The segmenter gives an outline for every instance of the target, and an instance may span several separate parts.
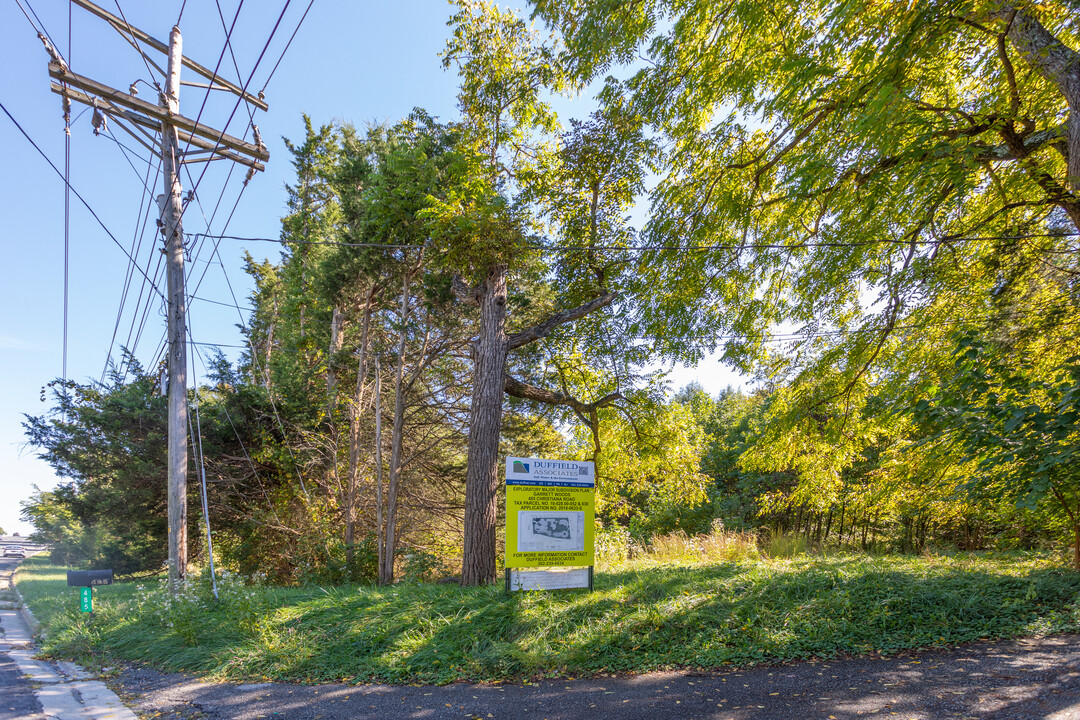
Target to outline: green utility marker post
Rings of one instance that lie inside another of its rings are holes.
[[[80,608],[82,612],[92,613],[93,611],[92,587],[80,587]]]

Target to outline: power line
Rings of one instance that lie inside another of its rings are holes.
[[[42,30],[38,28],[37,24],[35,22],[27,11],[23,6],[21,0],[15,0],[16,4],[22,12],[24,16],[35,32],[35,33],[42,34]]]
[[[71,190],[110,238],[133,263],[135,261],[103,222],[83,196],[65,179],[63,174],[11,114],[0,100],[0,109],[13,123],[24,137],[35,149],[61,179],[65,181],[65,186]],[[149,281],[151,280],[140,267],[140,272]],[[164,295],[158,291],[159,295],[164,299]]]
[[[121,7],[119,0],[114,0],[117,9],[130,37],[125,39],[129,41],[139,54],[145,65],[151,78],[154,78],[154,68],[151,67],[151,62],[138,43],[136,36]],[[157,71],[164,77],[165,73],[157,66]],[[160,86],[155,80],[154,85],[160,92]]]
[[[285,5],[274,26],[256,61],[251,73],[241,89],[241,93],[215,144],[213,151],[217,150],[226,133],[227,128],[232,121],[241,103],[244,102],[248,87],[278,29],[291,0],[286,0]],[[198,185],[201,183],[207,172],[209,163],[207,163],[202,170],[198,179],[192,189],[193,192],[197,191]],[[225,52],[227,48],[223,48],[221,56],[219,56],[218,64],[213,73],[216,75]],[[235,23],[243,4],[243,0],[241,1],[238,7],[236,18],[234,16],[233,26],[235,28]],[[209,95],[209,92],[205,97],[199,113],[200,117]],[[226,43],[228,43],[233,27],[230,31],[226,38]],[[178,220],[178,222],[182,221],[183,215],[181,211],[181,216]],[[198,123],[198,116],[195,122]],[[246,131],[243,136],[246,137]]]
[[[65,142],[64,239],[63,307],[62,377],[66,384],[67,378],[69,325],[70,233],[70,183],[71,161],[71,141],[70,100],[64,103]],[[72,5],[69,1],[68,22],[68,58],[72,58]]]
[[[226,403],[222,403],[220,406],[240,446],[246,460],[267,501],[270,508],[278,522],[280,523],[281,519],[272,503],[269,503],[269,498],[266,492],[265,485],[245,444],[230,414]],[[195,353],[204,367],[204,370],[208,375],[209,369],[205,359],[199,350],[197,345],[193,343],[192,346]]]
[[[198,292],[215,257],[217,258],[218,262],[227,278],[227,273],[225,270],[224,265],[219,252],[220,241],[216,241],[213,246],[210,258],[200,277],[195,286],[194,292]],[[246,186],[244,186],[238,194],[229,215],[226,219],[224,227],[227,228],[231,221],[238,207]]]
[[[308,5],[279,57],[265,83],[260,93],[264,93],[277,69],[283,59],[291,44],[307,16],[315,0],[310,0]]]
[[[794,250],[812,248],[850,248],[883,245],[911,245],[911,240],[878,239],[858,242],[804,242],[787,244],[773,243],[751,243],[735,245],[647,245],[634,247],[620,246],[570,246],[526,245],[521,248],[528,250],[544,251],[553,254],[596,251],[605,251],[634,253],[657,252],[696,252],[760,250]],[[338,247],[391,250],[416,249],[424,246],[416,245],[374,243],[358,243],[328,240],[301,240],[225,235],[213,235],[198,233],[200,237],[251,242],[264,242],[285,245],[321,245]],[[1080,233],[1031,233],[1027,234],[988,236],[951,236],[917,241],[921,245],[938,245],[952,243],[1080,236]]]
[[[63,57],[60,53],[56,43],[48,32],[44,24],[40,19],[29,0],[14,0],[35,31],[43,39],[47,39],[50,45],[62,61]],[[23,1],[36,21],[32,20],[23,7]]]
[[[201,434],[201,418],[197,376],[195,366],[196,349],[193,344],[191,351],[191,363],[192,385],[194,389],[195,427],[191,427],[191,414],[188,415],[189,437],[195,438],[191,444],[197,455],[199,464],[201,484],[201,497],[206,533],[207,552],[214,596],[218,598],[213,555],[213,546],[209,515],[206,478],[205,459]],[[189,339],[192,335],[190,319],[190,314],[184,316],[187,324],[186,331]]]
[[[229,43],[231,35],[243,6],[243,0],[240,0],[232,25],[227,31],[225,40],[226,44],[222,50],[212,73],[216,78]],[[204,96],[198,112],[194,121],[196,126],[198,125],[211,93],[207,91]],[[186,154],[190,148],[192,142],[194,138],[194,133],[189,138],[181,155]],[[177,221],[178,223],[182,222],[183,212]],[[227,122],[222,132],[223,137],[228,124]],[[216,151],[218,147],[216,143],[212,153]],[[243,101],[242,95],[238,103]],[[203,174],[207,171],[204,167]],[[193,192],[196,189],[192,188]]]
[[[215,4],[223,28],[226,32],[226,37],[225,48],[227,49],[232,60],[238,81],[242,79],[242,75],[235,54],[231,41],[231,33],[226,24],[223,11],[221,7],[220,0],[215,0]],[[251,124],[254,124],[254,111],[249,104],[245,103]]]
[[[255,308],[247,307],[242,307],[229,303],[198,296],[191,294],[190,299],[217,305],[228,308],[235,308],[242,311],[253,312]]]
[[[148,162],[147,167],[146,178],[140,178],[146,191],[140,204],[132,240],[133,256],[137,258],[141,252],[145,238],[151,210],[154,205],[154,198],[149,186],[149,180],[153,165]],[[108,364],[130,291],[133,274],[133,268],[129,263],[112,336],[107,352],[106,369]],[[132,327],[141,305],[142,292],[141,288],[139,298],[133,317]],[[159,160],[155,178],[155,182],[161,171],[161,164]],[[142,218],[141,227],[139,217]],[[147,265],[149,268],[149,257]]]

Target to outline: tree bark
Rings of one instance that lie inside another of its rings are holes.
[[[326,381],[327,395],[327,412],[328,422],[332,423],[337,404],[337,383],[336,358],[342,347],[342,317],[339,306],[335,305],[332,311],[330,343],[328,349]]]
[[[375,440],[374,449],[376,469],[376,533],[377,555],[379,568],[383,567],[385,550],[383,527],[384,523],[383,498],[382,429],[381,382],[381,370],[378,354],[374,358],[375,381],[374,398],[375,420]]]
[[[462,574],[461,581],[462,586],[473,586],[495,582],[496,577],[496,533],[497,495],[499,484],[498,457],[505,378],[505,365],[508,348],[505,326],[507,291],[507,265],[497,264],[489,267],[480,299],[481,321],[480,334],[473,343],[474,387],[470,413]]]
[[[359,351],[356,388],[350,410],[349,443],[349,462],[345,496],[345,533],[346,561],[351,573],[354,564],[355,529],[357,516],[358,490],[360,482],[361,452],[360,433],[367,373],[367,357],[369,342],[371,319],[376,285],[372,283],[362,310],[362,324]]]
[[[558,312],[539,324],[515,334],[507,339],[507,350],[513,350],[545,337],[558,327],[569,322],[572,322],[610,304],[618,297],[618,293],[608,291],[581,306]]]
[[[411,272],[405,271],[403,280],[398,352],[395,374],[395,392],[390,461],[388,482],[384,550],[384,556],[380,561],[379,582],[383,585],[391,585],[394,581],[394,558],[396,546],[396,525],[397,501],[402,471],[402,452],[404,417],[405,412],[404,393],[405,380],[404,376],[405,356],[407,345],[407,328],[409,317]]]
[[[1067,46],[1059,39],[1053,35],[1027,10],[1010,7],[1005,10],[1013,15],[1009,22],[1008,37],[1030,66],[1055,85],[1069,106],[1069,115],[1066,124],[1066,140],[1068,151],[1067,187],[1073,194],[1080,193],[1080,52]]]

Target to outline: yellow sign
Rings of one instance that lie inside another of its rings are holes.
[[[588,462],[506,457],[506,549],[505,568],[563,566],[592,566],[594,562],[594,512],[595,480],[594,463]]]

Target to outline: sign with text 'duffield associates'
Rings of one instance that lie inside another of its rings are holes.
[[[593,462],[506,457],[506,568],[525,568],[567,566],[592,566],[594,562],[594,523],[595,471]]]

